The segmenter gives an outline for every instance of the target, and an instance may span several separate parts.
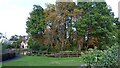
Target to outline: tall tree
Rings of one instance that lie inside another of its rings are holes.
[[[37,5],[33,5],[33,10],[34,11],[30,12],[30,18],[29,16],[26,23],[27,29],[26,27],[26,32],[33,38],[37,41],[41,42],[42,44],[43,40],[42,38],[44,37],[42,37],[44,32],[45,26],[45,17],[44,10],[41,6]]]
[[[91,47],[98,46],[96,47],[101,48],[103,46],[109,45],[113,45],[114,43],[115,42],[111,42],[115,39],[113,38],[115,35],[115,31],[116,29],[113,24],[114,24],[115,19],[113,13],[112,13],[110,8],[109,8],[105,2],[83,2],[85,3],[81,2],[78,2],[78,7],[79,9],[83,9],[84,13],[81,17],[76,23],[76,26],[79,36],[83,38],[83,44],[82,42],[83,47],[87,47],[86,48],[93,46]]]
[[[28,19],[26,23],[27,28],[26,29],[27,31],[26,32],[32,36],[34,36],[41,35],[43,32],[45,27],[44,20],[44,11],[42,7],[38,5],[34,5],[33,7],[33,11],[30,13],[30,17],[28,17]]]

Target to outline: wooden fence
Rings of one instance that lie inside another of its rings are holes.
[[[17,49],[15,50],[16,54],[25,55],[29,55],[30,56],[35,55],[39,56],[42,55],[50,57],[78,57],[82,54],[80,52],[66,51],[54,52],[40,51],[34,51],[26,49]]]

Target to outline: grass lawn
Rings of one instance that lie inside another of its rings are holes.
[[[46,57],[42,56],[23,56],[22,58],[18,58],[18,59],[5,62],[1,65],[6,66],[80,66],[82,63],[82,59],[79,57],[73,57],[59,58]]]

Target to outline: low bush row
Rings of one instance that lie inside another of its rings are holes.
[[[19,50],[21,49],[15,51],[19,54],[32,56],[35,55],[39,56],[42,55],[50,57],[79,57],[80,56],[80,52],[76,51],[67,51],[53,52],[42,51],[38,51],[26,50],[21,50],[23,49]]]
[[[46,55],[49,57],[79,57],[81,54],[78,52],[61,52],[59,53],[53,53]]]
[[[9,52],[5,53],[1,53],[0,56],[0,62],[3,61],[14,58],[16,56],[15,52]]]

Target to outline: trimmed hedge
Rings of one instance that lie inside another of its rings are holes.
[[[68,51],[70,52],[64,51],[62,51],[57,53],[55,52],[52,53],[52,52],[49,54],[45,56],[52,57],[79,57],[81,54],[79,52],[75,52],[71,51],[72,52]]]
[[[11,51],[10,52],[2,53],[0,55],[0,62],[3,61],[14,58],[15,56],[16,58],[16,53]]]

